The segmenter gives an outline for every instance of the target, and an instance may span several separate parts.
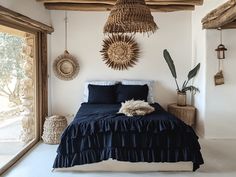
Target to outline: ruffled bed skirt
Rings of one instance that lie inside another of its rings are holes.
[[[143,150],[136,149],[114,148],[108,148],[106,149],[98,149],[94,150],[94,149],[89,150],[78,153],[65,155],[61,154],[58,154],[54,162],[53,168],[58,168],[71,167],[76,165],[80,165],[98,162],[110,159],[110,158],[115,159],[119,161],[140,162],[173,162],[188,161],[192,161],[193,163],[193,171],[194,171],[199,168],[200,162],[202,161],[200,152],[198,151],[197,151],[193,153],[191,150],[187,149],[169,149],[171,150],[163,149],[141,149]]]

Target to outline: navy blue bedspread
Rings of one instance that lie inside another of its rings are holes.
[[[120,161],[139,162],[168,162],[191,161],[193,162],[193,170],[199,169],[199,165],[203,164],[203,159],[200,150],[200,146],[198,142],[198,138],[193,129],[171,114],[165,111],[160,105],[156,103],[152,105],[156,111],[148,115],[142,116],[128,117],[122,114],[117,114],[121,104],[93,104],[83,103],[72,123],[65,130],[61,138],[61,142],[57,150],[57,155],[52,168],[72,167],[72,166],[98,162],[112,158]]]

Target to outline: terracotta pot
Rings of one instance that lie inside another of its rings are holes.
[[[177,92],[177,105],[180,106],[186,106],[186,92]]]

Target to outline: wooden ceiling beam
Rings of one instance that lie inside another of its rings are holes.
[[[191,11],[195,9],[195,6],[193,5],[148,5],[148,6],[152,12],[167,12],[182,11]]]
[[[104,4],[95,4],[75,3],[44,3],[45,8],[49,10],[59,10],[76,11],[110,11],[113,6],[114,5]]]
[[[89,3],[85,4],[87,3],[44,3],[45,8],[49,10],[61,10],[80,11],[110,11],[114,5],[95,3],[91,4]],[[152,12],[169,12],[187,10],[194,10],[195,6],[191,5],[148,5]]]
[[[201,5],[203,4],[203,0],[146,0],[146,3],[152,5]],[[94,4],[107,4],[114,5],[116,1],[117,0],[36,0],[38,1],[46,3],[77,3]]]

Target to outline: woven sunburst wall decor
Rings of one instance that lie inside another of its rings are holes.
[[[100,52],[102,53],[103,59],[108,66],[109,67],[116,70],[124,70],[135,65],[138,59],[139,55],[139,47],[135,40],[133,36],[123,35],[112,35],[107,37],[107,38],[103,40],[103,47],[101,51]]]

